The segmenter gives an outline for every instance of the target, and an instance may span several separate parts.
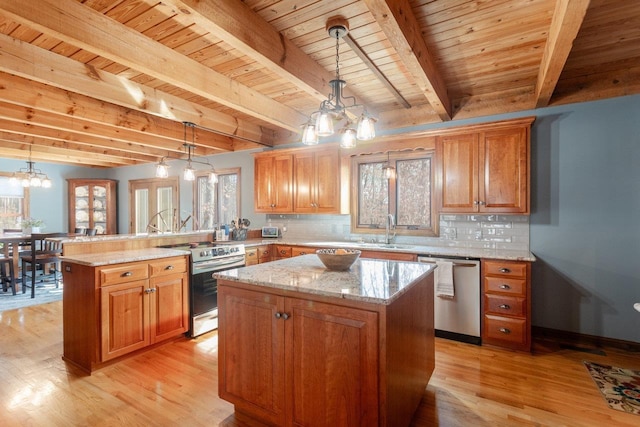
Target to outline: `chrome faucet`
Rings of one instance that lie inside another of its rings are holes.
[[[385,244],[390,244],[391,242],[395,237],[396,233],[394,216],[392,214],[388,214],[386,221],[385,234]],[[390,233],[393,229],[393,234],[394,235],[390,236]]]

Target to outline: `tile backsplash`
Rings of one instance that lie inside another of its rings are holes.
[[[440,237],[423,237],[397,236],[394,242],[399,243],[431,246],[462,247],[508,250],[529,250],[529,216],[519,215],[464,215],[442,214],[440,218]],[[351,234],[350,229],[350,215],[266,215],[266,223],[280,227],[285,238],[326,241],[332,240],[373,241],[381,241],[384,237],[380,234]]]

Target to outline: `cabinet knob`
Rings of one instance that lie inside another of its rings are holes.
[[[499,308],[508,310],[509,308],[510,310],[510,306],[507,304],[501,304],[499,307]]]
[[[506,334],[510,334],[512,332],[507,328],[502,327],[498,330],[502,333]]]
[[[280,312],[276,312],[275,314],[275,318],[278,319],[280,319],[282,315]]]
[[[511,289],[511,287],[507,284],[503,284],[499,286],[500,289],[507,290]]]
[[[484,201],[479,201],[478,204],[482,206],[487,204],[486,203],[485,201]]]
[[[120,276],[123,277],[130,277],[134,274],[130,271],[128,271],[124,273]]]
[[[289,316],[287,313],[283,313],[282,316],[283,319],[286,320],[290,317]]]
[[[475,200],[473,201],[473,205],[478,205],[479,203],[479,201]]]
[[[286,255],[287,251],[283,249],[284,250],[282,250],[279,252],[283,255]]]
[[[165,270],[173,270],[174,268],[174,266],[173,265],[169,265],[165,267]]]
[[[506,268],[504,268],[504,267],[499,270],[502,273],[510,273],[511,271],[510,269]]]

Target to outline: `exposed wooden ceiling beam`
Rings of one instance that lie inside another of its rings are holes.
[[[32,152],[31,156],[31,160],[35,162],[58,163],[70,163],[87,166],[95,166],[105,168],[118,167],[127,164],[120,161],[109,161],[110,159],[98,154],[79,152],[75,152],[67,150],[53,149],[40,146],[38,150]],[[12,159],[25,160],[29,159],[29,144],[17,144],[13,141],[0,138],[0,147],[3,157]],[[40,164],[35,166],[41,168]]]
[[[12,0],[0,0],[0,8],[15,20],[37,30],[98,55],[236,110],[251,115],[274,125],[296,131],[306,119],[304,115],[201,64],[133,30],[74,0],[31,0],[27,2],[16,2]]]
[[[443,122],[452,119],[452,107],[442,75],[438,71],[434,60],[428,49],[419,25],[408,0],[363,0],[390,42],[424,94],[426,98]]]
[[[246,139],[267,145],[273,145],[273,136],[268,130],[264,131],[258,126],[211,109],[196,105],[176,96],[139,84],[123,77],[106,72],[5,35],[0,34],[0,70],[62,89],[144,113],[180,122],[188,121],[246,140]],[[233,149],[224,143],[219,148],[226,151]],[[61,98],[73,98],[72,94],[64,92]],[[108,105],[101,104],[101,108],[109,108]],[[124,126],[130,125],[126,120]]]
[[[176,7],[177,19],[187,26],[193,23],[215,35],[216,39],[220,39],[288,81],[318,100],[322,101],[326,99],[326,93],[330,91],[328,82],[336,77],[316,62],[249,7],[242,2],[235,0],[164,0]],[[348,88],[344,90],[346,96],[353,95]],[[242,31],[244,27],[252,31]],[[153,3],[157,0],[146,0]]]
[[[556,5],[539,72],[536,86],[535,101],[536,108],[541,108],[547,106],[555,89],[576,37],[584,20],[590,0],[558,0]]]

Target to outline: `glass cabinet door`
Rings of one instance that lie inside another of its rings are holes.
[[[95,228],[97,234],[104,234],[107,228],[108,219],[107,200],[107,189],[105,186],[95,185],[93,188],[93,214],[90,228]]]
[[[116,222],[117,200],[116,191],[117,181],[105,179],[68,179],[69,211],[69,232],[81,232],[87,229],[95,229],[97,234],[113,234],[117,233],[117,220]]]
[[[91,228],[91,221],[92,207],[90,208],[90,185],[75,186],[75,228]]]

